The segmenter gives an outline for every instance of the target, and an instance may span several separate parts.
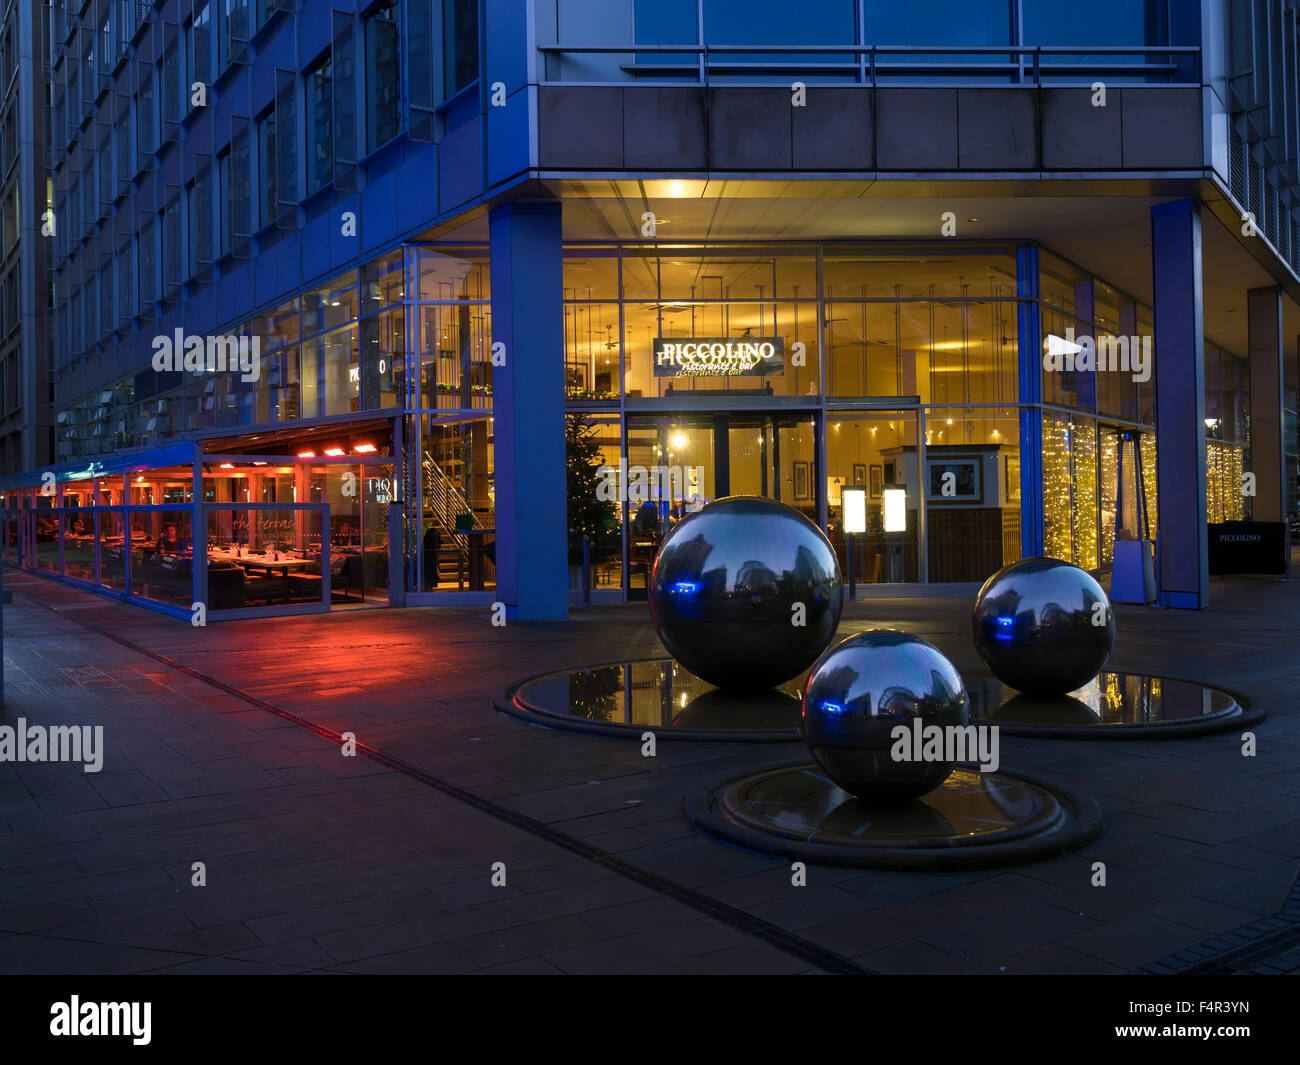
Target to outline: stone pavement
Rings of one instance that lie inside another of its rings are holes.
[[[493,712],[489,695],[504,681],[556,668],[662,653],[642,605],[578,610],[568,623],[489,625],[487,611],[380,610],[193,626],[7,569],[15,602],[4,610],[7,705],[0,723],[103,724],[104,770],[87,775],[78,765],[0,763],[0,972],[229,972],[1120,973],[1182,957],[1218,966],[1215,938],[1240,948],[1246,928],[1264,928],[1233,972],[1296,968],[1300,905],[1287,902],[1300,865],[1300,582],[1215,581],[1212,609],[1198,614],[1117,606],[1119,638],[1112,666],[1216,683],[1269,710],[1254,758],[1243,758],[1237,733],[1171,741],[1064,741],[1002,737],[1002,765],[1053,776],[1095,795],[1107,819],[1102,838],[1071,856],[1012,869],[936,874],[809,868],[807,887],[793,887],[786,862],[726,847],[693,832],[680,812],[684,792],[753,765],[801,758],[801,746],[665,743],[647,760],[634,742],[545,731]],[[862,601],[847,608],[840,635],[878,624],[931,639],[962,668],[976,668],[964,599]],[[342,758],[336,734],[351,731],[376,757]],[[1108,886],[1090,887],[1092,862],[1106,862]],[[206,863],[206,887],[191,886],[193,862]],[[506,887],[491,885],[494,862],[506,864]]]

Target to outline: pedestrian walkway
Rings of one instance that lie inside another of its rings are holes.
[[[326,972],[1128,972],[1283,912],[1300,863],[1300,633],[1300,585],[1248,580],[1214,582],[1212,610],[1194,614],[1120,606],[1114,667],[1207,681],[1269,709],[1250,759],[1236,734],[1166,742],[1002,740],[1003,765],[1054,776],[1095,795],[1108,830],[1084,852],[1010,870],[933,874],[813,868],[800,888],[780,860],[727,848],[690,830],[680,800],[692,787],[760,764],[801,758],[800,745],[662,744],[651,759],[633,742],[549,732],[494,713],[489,695],[506,680],[562,667],[663,653],[641,605],[585,609],[565,623],[490,625],[488,611],[389,610],[224,623],[197,628],[9,569],[14,602],[4,610],[7,707],[0,722],[104,726],[104,768],[95,775],[75,765],[0,763],[0,972]],[[883,624],[924,635],[964,668],[976,668],[964,601],[910,599],[849,604],[840,633]],[[342,756],[343,733],[355,735],[358,757]],[[1105,862],[1106,887],[1092,887],[1095,862]],[[207,886],[194,886],[196,862],[203,862]]]

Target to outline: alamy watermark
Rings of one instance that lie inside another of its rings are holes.
[[[187,335],[178,326],[172,335],[157,335],[152,342],[154,353],[151,366],[158,373],[181,371],[196,373],[239,373],[241,380],[247,383],[256,381],[260,374],[260,337],[241,335]]]
[[[976,762],[981,772],[996,772],[999,766],[999,728],[995,725],[923,725],[919,718],[913,718],[910,724],[901,724],[891,728],[890,737],[894,742],[890,749],[890,758],[896,762]]]
[[[1120,372],[1131,373],[1133,382],[1142,383],[1150,380],[1153,366],[1152,336],[1116,336],[1108,334],[1097,338],[1087,335],[1076,338],[1073,327],[1066,327],[1064,338],[1051,333],[1044,342],[1043,369],[1050,372],[1075,371]]]
[[[602,465],[596,471],[600,482],[597,486],[597,498],[602,501],[638,503],[664,501],[685,500],[687,510],[695,510],[703,505],[699,498],[704,477],[704,468],[700,466],[657,465],[648,468],[640,465],[628,465],[625,459],[620,459],[618,465]]]
[[[72,995],[69,1001],[59,1001],[51,1004],[51,1019],[49,1029],[51,1036],[93,1036],[130,1037],[134,1045],[148,1045],[151,1041],[151,1002],[117,1002],[81,1001],[78,995]]]
[[[60,762],[83,763],[83,772],[97,774],[103,767],[103,726],[57,726],[29,725],[24,717],[19,717],[15,725],[0,725],[0,762],[35,763]]]

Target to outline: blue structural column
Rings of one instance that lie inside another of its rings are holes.
[[[1018,297],[1020,437],[1021,553],[1024,558],[1038,557],[1043,554],[1042,423],[1042,353],[1038,297],[1038,259],[1036,246],[1021,246],[1017,252]]]
[[[1152,248],[1154,283],[1155,375],[1158,457],[1158,602],[1160,606],[1196,609],[1208,607],[1208,578],[1204,398],[1202,250],[1199,209],[1194,200],[1186,199],[1152,207]]]
[[[509,618],[560,619],[568,615],[568,591],[564,404],[561,204],[557,201],[526,201],[503,205],[490,213],[490,261],[493,353],[497,361],[493,373],[497,592]]]
[[[1256,521],[1279,522],[1286,520],[1284,377],[1282,332],[1283,312],[1281,290],[1277,286],[1248,290],[1247,301],[1250,396],[1250,472],[1254,473],[1256,491],[1250,516]]]

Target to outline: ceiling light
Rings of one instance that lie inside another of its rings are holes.
[[[376,445],[366,443],[354,445],[353,450],[358,453],[373,453],[377,451]]]
[[[218,468],[225,469],[233,469],[235,464],[231,463],[222,463]]]
[[[310,450],[302,451],[297,454],[297,457],[302,458],[311,458],[316,457],[315,452]]]
[[[336,457],[343,456],[345,453],[344,449],[340,447],[329,447],[324,450],[325,456]]]

